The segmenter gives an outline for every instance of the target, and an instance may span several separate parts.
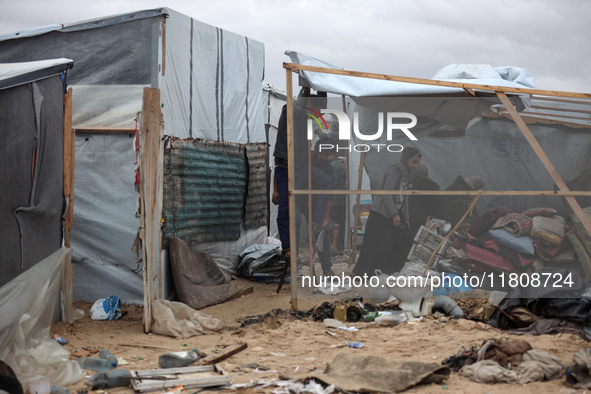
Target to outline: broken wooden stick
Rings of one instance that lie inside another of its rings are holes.
[[[220,362],[243,350],[247,348],[247,344],[240,342],[235,344],[227,346],[224,350],[224,352],[220,354],[212,355],[205,357],[197,361],[196,365],[212,365]]]

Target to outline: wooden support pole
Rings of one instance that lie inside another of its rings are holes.
[[[357,244],[359,223],[360,223],[360,208],[361,194],[358,193],[356,197],[355,212],[354,211],[353,243],[352,252],[349,259],[349,267],[356,265]],[[363,173],[364,159],[365,152],[361,152],[360,157],[360,161],[358,171],[358,183],[357,187],[358,191],[361,190],[362,184]]]
[[[72,227],[73,221],[74,195],[74,176],[75,154],[75,136],[72,127],[72,88],[69,88],[67,92],[64,96],[63,121],[63,193],[68,202],[67,209],[65,216],[64,230],[65,246],[70,248],[70,232]]]
[[[160,268],[161,254],[161,220],[163,200],[163,157],[162,124],[160,100],[160,89],[144,88],[141,122],[139,130],[139,142],[140,204],[141,225],[140,232],[142,247],[144,297],[144,329],[146,333],[150,332],[152,315],[151,310],[152,301],[160,298],[161,282]]]
[[[62,322],[69,324],[73,322],[73,267],[71,263],[72,255],[72,249],[67,248],[62,255],[62,265],[61,292],[60,290],[61,306]]]
[[[308,218],[308,243],[309,261],[310,275],[315,276],[313,260],[315,253],[313,232],[312,199],[312,195],[309,193],[307,198]],[[307,167],[308,175],[307,173],[308,185],[307,190],[309,192],[312,190],[312,181],[311,170],[312,166],[311,159],[311,141],[307,141],[307,161],[308,165]]]
[[[552,178],[558,187],[560,191],[569,192],[569,189],[560,175],[549,159],[546,154],[521,117],[513,105],[504,92],[500,91],[495,92],[505,107],[509,112],[514,121]],[[591,236],[591,223],[576,200],[574,196],[566,196],[565,198],[589,235]]]
[[[296,245],[295,204],[295,195],[292,193],[295,188],[294,154],[293,133],[293,102],[292,71],[286,68],[286,89],[287,121],[288,164],[288,177],[289,199],[289,217],[290,239],[290,247],[292,251],[290,254],[290,278],[291,300],[291,308],[297,311],[297,252],[293,249]]]
[[[346,220],[350,217],[351,207],[350,208],[351,203],[350,199],[347,195],[346,199],[345,210],[345,219],[346,225],[341,230],[340,236],[347,244],[347,249],[349,257],[349,264],[350,266],[352,248],[351,241],[351,235],[352,227],[350,223],[350,219]],[[345,190],[348,190],[350,186],[350,158],[349,151],[347,148],[345,151],[345,161],[346,181]],[[346,99],[344,94],[342,96],[342,109],[344,113],[347,113]]]
[[[489,91],[522,94],[532,94],[550,96],[566,97],[583,98],[587,99],[591,98],[591,93],[581,93],[554,91],[524,88],[514,88],[492,85],[486,85],[445,81],[396,76],[339,69],[302,65],[298,65],[291,63],[284,63],[282,67],[294,71],[305,71],[365,78],[403,82],[414,84],[431,85],[436,86]]]

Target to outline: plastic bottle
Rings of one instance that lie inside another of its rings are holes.
[[[88,379],[87,384],[91,386],[92,390],[96,390],[100,389],[120,387],[126,387],[130,385],[132,376],[129,370],[120,369],[103,372],[98,372]]]
[[[63,387],[55,385],[52,385],[51,387],[50,394],[70,394],[70,389]]]
[[[99,356],[101,359],[105,359],[110,362],[113,368],[117,367],[118,363],[118,361],[116,357],[108,350],[106,349],[104,349],[99,352]]]
[[[91,370],[100,371],[98,372],[106,371],[112,368],[110,362],[104,359],[91,358],[87,357],[80,357],[76,360],[81,367],[81,368]]]
[[[350,342],[348,345],[349,347],[354,348],[363,348],[365,346],[364,343],[360,342]]]
[[[184,367],[193,363],[198,360],[199,357],[197,353],[198,349],[194,349],[191,351],[187,351],[168,353],[163,354],[159,356],[159,363],[162,368],[179,368]]]

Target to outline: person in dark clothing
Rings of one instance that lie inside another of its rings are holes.
[[[318,195],[312,197],[312,210],[316,211],[316,204],[326,204],[323,208],[325,215],[321,222],[313,222],[313,242],[315,242],[319,259],[321,264],[322,270],[324,276],[329,276],[333,275],[332,266],[330,259],[330,234],[333,228],[331,219],[332,211],[332,198],[327,201],[321,200]],[[328,141],[333,141],[328,137],[321,137],[317,142],[315,146],[311,161],[313,169],[317,169],[323,172],[329,177],[331,181],[330,185],[326,185],[325,189],[329,190],[333,188],[333,183],[334,172],[330,162],[331,153],[325,150],[320,151],[319,146]],[[307,212],[303,212],[305,213],[307,217]]]
[[[411,235],[414,237],[417,233],[422,225],[424,225],[429,217],[439,218],[440,210],[441,196],[431,195],[414,195],[409,197],[409,212],[412,219],[411,226]],[[418,164],[413,173],[412,189],[417,190],[440,190],[440,186],[428,177],[428,170],[426,166],[422,164]]]
[[[283,106],[278,125],[277,138],[274,153],[275,161],[274,188],[272,200],[278,207],[277,222],[283,257],[287,258],[290,253],[289,210],[288,175],[287,123],[287,105]],[[308,157],[310,153],[308,148],[307,131],[308,110],[322,107],[326,102],[325,93],[319,91],[317,95],[310,94],[309,88],[302,88],[293,109],[294,155],[295,177],[295,189],[307,189]],[[331,178],[315,167],[311,167],[312,177],[312,189],[330,189],[332,184]],[[327,204],[330,196],[320,195],[313,214],[313,221],[323,223]],[[299,214],[303,211],[302,207],[305,203],[306,196],[298,196]]]
[[[455,226],[468,210],[474,198],[474,196],[466,195],[464,196],[445,196],[442,198],[441,213],[441,218],[449,222],[454,226]],[[486,186],[486,182],[481,176],[477,175],[476,176],[466,177],[458,176],[451,185],[444,190],[479,190]],[[480,216],[475,208],[470,215],[464,220],[463,224],[469,224]]]
[[[383,272],[389,274],[401,271],[412,243],[412,238],[410,234],[410,224],[408,196],[402,195],[374,195],[372,199],[372,206],[365,229],[365,234],[359,259],[353,270],[354,275],[375,275],[375,270],[379,269]],[[409,147],[404,149],[399,163],[394,164],[388,168],[379,186],[378,190],[408,190],[411,184],[412,172],[421,161],[421,153],[415,148]]]

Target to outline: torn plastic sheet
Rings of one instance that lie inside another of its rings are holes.
[[[49,379],[52,385],[64,386],[75,383],[83,377],[82,368],[74,361],[70,361],[68,352],[50,337],[50,328],[59,311],[62,270],[63,261],[70,249],[63,247],[0,288],[0,351],[0,358],[12,368],[25,389],[33,382]]]

